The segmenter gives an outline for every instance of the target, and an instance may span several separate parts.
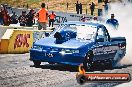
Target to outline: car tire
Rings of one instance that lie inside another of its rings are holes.
[[[93,56],[92,52],[89,53],[87,53],[85,57],[84,63],[83,63],[85,71],[86,70],[87,72],[87,70],[91,70],[92,69],[92,65],[93,59],[92,60]]]
[[[39,67],[41,63],[40,61],[33,61],[35,67]]]
[[[113,69],[113,64],[112,63],[113,59],[109,60],[107,60],[106,67],[108,69]]]

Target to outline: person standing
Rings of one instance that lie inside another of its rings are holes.
[[[80,3],[79,6],[80,14],[82,14],[82,3]]]
[[[90,4],[91,15],[93,15],[95,7],[95,4],[92,2],[91,6]]]
[[[106,21],[106,24],[108,24],[114,27],[114,28],[118,28],[119,24],[117,19],[113,18],[115,17],[114,14],[111,14],[111,18]]]
[[[41,30],[43,27],[43,30],[46,30],[48,19],[48,11],[45,7],[45,3],[42,3],[41,5],[41,9],[38,11],[36,17],[37,15],[39,25],[38,29]]]
[[[3,12],[1,8],[0,11],[0,25],[3,25]]]
[[[75,2],[76,6],[76,11],[78,15],[79,13],[79,5],[78,0],[76,4]]]
[[[52,24],[52,28],[53,27],[55,20],[56,15],[52,10],[52,12],[49,16],[49,28]]]
[[[22,15],[20,15],[18,19],[20,24],[20,26],[26,26],[27,21],[26,12],[27,11],[22,11]]]

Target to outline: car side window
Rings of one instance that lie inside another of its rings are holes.
[[[103,39],[103,43],[104,42],[108,41],[108,39],[105,29],[104,31],[104,27],[103,29],[102,27],[98,29],[97,37],[97,41],[99,39]],[[101,42],[102,42],[102,41],[101,40]]]
[[[100,36],[104,36],[104,32],[103,32],[102,28],[99,28],[98,33],[98,38]]]

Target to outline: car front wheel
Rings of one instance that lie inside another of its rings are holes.
[[[41,62],[39,61],[33,61],[35,67],[36,67],[40,66]]]
[[[83,63],[85,70],[91,70],[92,66],[92,60],[93,56],[92,53],[88,53],[85,57],[84,63]]]

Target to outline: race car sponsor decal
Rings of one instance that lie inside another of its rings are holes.
[[[120,48],[117,46],[109,46],[105,47],[101,47],[93,49],[93,53],[94,55],[98,55],[107,54],[114,53]]]

